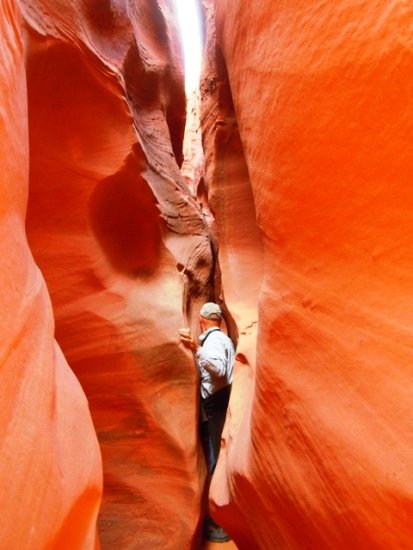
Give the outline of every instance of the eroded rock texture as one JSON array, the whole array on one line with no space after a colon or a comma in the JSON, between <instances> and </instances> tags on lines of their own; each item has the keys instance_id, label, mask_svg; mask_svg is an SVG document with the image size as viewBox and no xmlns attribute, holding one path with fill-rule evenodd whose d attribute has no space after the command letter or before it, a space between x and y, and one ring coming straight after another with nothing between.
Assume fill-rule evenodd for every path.
<instances>
[{"instance_id":1,"label":"eroded rock texture","mask_svg":"<svg viewBox=\"0 0 413 550\"><path fill-rule=\"evenodd\" d=\"M0 167L0 220L1 240L0 298L1 310L0 335L1 347L0 358L0 439L1 443L0 464L1 485L0 492L1 519L0 524L0 548L24 550L77 548L87 550L97 549L96 522L102 487L100 454L85 396L54 339L53 313L43 277L33 261L24 230L28 188L29 152L26 83L20 13L14 0L3 0L0 21L0 140L1 146Z\"/></svg>"},{"instance_id":2,"label":"eroded rock texture","mask_svg":"<svg viewBox=\"0 0 413 550\"><path fill-rule=\"evenodd\" d=\"M191 194L196 194L199 183L203 176L204 170L204 159L201 135L200 110L200 96L199 89L193 91L188 95L186 112L187 111L185 131L183 147L183 153L184 159L181 167L181 171L184 181L187 185Z\"/></svg>"},{"instance_id":3,"label":"eroded rock texture","mask_svg":"<svg viewBox=\"0 0 413 550\"><path fill-rule=\"evenodd\" d=\"M203 4L207 32L204 69L201 83L202 131L205 154L205 176L198 189L199 198L213 215L212 229L219 251L219 268L216 273L215 283L232 314L227 325L233 341L238 343L232 395L220 458L212 483L210 507L236 538L241 528L242 540L247 540L249 524L243 517L242 510L234 505L229 484L233 476L247 476L246 450L250 447L250 423L251 403L254 381L258 310L258 297L263 275L263 248L257 226L253 195L233 104L225 62L216 37L213 4L207 0ZM248 544L252 544L254 537L250 535ZM231 470L231 476L226 475Z\"/></svg>"},{"instance_id":4,"label":"eroded rock texture","mask_svg":"<svg viewBox=\"0 0 413 550\"><path fill-rule=\"evenodd\" d=\"M195 329L193 317L202 301L211 297L213 264L209 233L199 206L188 194L180 173L185 112L185 96L171 9L168 1L21 0L28 33L27 69L30 130L30 191L27 224L30 245L50 291L56 322L56 337L88 397L103 456L104 494L99 525L103 549L191 548L195 544L205 466L196 440L197 382L192 356L179 345L178 328L188 324Z\"/></svg>"},{"instance_id":5,"label":"eroded rock texture","mask_svg":"<svg viewBox=\"0 0 413 550\"><path fill-rule=\"evenodd\" d=\"M222 274L228 299L234 302L234 316L242 309L244 291L249 305L252 283L260 285L257 357L251 414L246 406L228 423L229 435L211 491L218 519L231 530L240 548L359 548L410 548L413 536L411 519L413 482L412 353L411 315L412 305L413 198L411 189L413 118L411 110L413 8L406 3L378 2L241 2L237 0L215 0L206 4L210 41L216 24L218 47L209 49L209 62L203 83L206 159L212 159L212 170L225 175L215 186L210 177L210 194L220 197L214 208L223 241L221 245ZM244 216L237 216L232 230L235 234L246 219L251 221L252 203L224 202L227 191L247 189L248 174L255 199L256 214L265 249L264 280L260 282L258 259L233 271L224 258L228 218L243 204ZM236 118L227 91L225 66L228 72ZM239 126L240 142L236 143L235 119ZM240 403L234 391L230 408ZM236 430L240 412L244 428ZM241 296L237 305L236 286ZM249 256L242 253L235 261Z\"/></svg>"}]
</instances>

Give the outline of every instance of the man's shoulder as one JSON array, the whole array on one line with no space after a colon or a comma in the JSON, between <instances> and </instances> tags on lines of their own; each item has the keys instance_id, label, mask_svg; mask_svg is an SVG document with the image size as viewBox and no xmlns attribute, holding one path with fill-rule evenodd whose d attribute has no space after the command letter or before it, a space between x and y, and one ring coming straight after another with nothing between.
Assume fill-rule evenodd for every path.
<instances>
[{"instance_id":1,"label":"man's shoulder","mask_svg":"<svg viewBox=\"0 0 413 550\"><path fill-rule=\"evenodd\" d=\"M229 336L222 331L220 330L215 330L211 332L210 338L218 339L225 343L229 345L233 345L233 343Z\"/></svg>"}]
</instances>

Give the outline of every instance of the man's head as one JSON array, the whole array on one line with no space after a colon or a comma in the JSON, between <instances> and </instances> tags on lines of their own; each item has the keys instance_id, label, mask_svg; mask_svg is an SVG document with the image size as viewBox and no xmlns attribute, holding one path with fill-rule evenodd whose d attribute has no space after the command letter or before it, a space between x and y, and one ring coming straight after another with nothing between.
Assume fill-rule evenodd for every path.
<instances>
[{"instance_id":1,"label":"man's head","mask_svg":"<svg viewBox=\"0 0 413 550\"><path fill-rule=\"evenodd\" d=\"M222 317L222 312L218 304L211 302L206 302L202 307L200 311L200 324L202 330L206 330L209 328L216 326L220 326Z\"/></svg>"}]
</instances>

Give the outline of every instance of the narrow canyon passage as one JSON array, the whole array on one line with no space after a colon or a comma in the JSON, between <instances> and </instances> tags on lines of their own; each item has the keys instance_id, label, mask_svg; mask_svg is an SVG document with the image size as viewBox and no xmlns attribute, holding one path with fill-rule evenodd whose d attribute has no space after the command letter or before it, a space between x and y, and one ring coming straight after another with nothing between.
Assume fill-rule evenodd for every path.
<instances>
[{"instance_id":1,"label":"narrow canyon passage","mask_svg":"<svg viewBox=\"0 0 413 550\"><path fill-rule=\"evenodd\" d=\"M186 326L199 333L198 312L204 301L216 300L223 308L229 333L237 345L233 387L219 460L209 492L209 509L234 540L219 548L245 550L403 549L412 547L413 434L412 395L412 310L413 192L410 183L413 166L410 138L413 134L411 43L413 7L387 0L244 2L237 0L199 0L203 49L202 74L184 80L184 62L178 36L178 9L171 0L2 0L0 19L0 201L1 256L0 443L1 507L0 550L196 550L200 549L206 467L197 435L198 380L192 355L179 342L178 328ZM180 16L189 16L188 3L177 0Z\"/></svg>"},{"instance_id":2,"label":"narrow canyon passage","mask_svg":"<svg viewBox=\"0 0 413 550\"><path fill-rule=\"evenodd\" d=\"M191 358L178 341L178 327L194 323L200 304L213 297L213 255L210 234L197 201L189 195L180 173L185 116L185 98L178 41L171 23L172 9L166 1L162 7L143 2L131 9L107 7L107 11L77 11L80 7L69 3L69 19L82 21L74 41L54 4L47 5L47 18L24 3L24 16L36 22L28 31L27 77L30 139L30 168L29 199L26 226L30 247L48 285L56 324L56 339L87 396L102 455L103 467L103 497L98 523L102 549L197 547L205 467L198 441L196 375ZM58 27L53 36L44 37L51 25Z\"/></svg>"}]
</instances>

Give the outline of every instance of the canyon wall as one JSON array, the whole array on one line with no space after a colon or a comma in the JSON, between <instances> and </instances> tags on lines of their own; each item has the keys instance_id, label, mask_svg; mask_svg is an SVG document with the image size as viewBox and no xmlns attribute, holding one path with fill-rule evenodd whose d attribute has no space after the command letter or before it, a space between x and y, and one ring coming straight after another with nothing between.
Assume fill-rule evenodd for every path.
<instances>
[{"instance_id":1,"label":"canyon wall","mask_svg":"<svg viewBox=\"0 0 413 550\"><path fill-rule=\"evenodd\" d=\"M179 345L178 328L190 324L197 305L210 295L212 256L209 236L196 200L188 196L178 166L182 161L182 145L185 117L185 98L180 58L170 5L167 1L110 2L52 1L24 2L24 12L29 29L28 76L31 157L30 172L30 192L27 225L31 248L48 284L56 319L56 337L88 397L103 457L104 493L99 525L103 548L188 548L196 544L204 467L197 441L197 381L192 356Z\"/></svg>"},{"instance_id":2,"label":"canyon wall","mask_svg":"<svg viewBox=\"0 0 413 550\"><path fill-rule=\"evenodd\" d=\"M412 383L413 339L411 327L413 244L413 192L410 185L413 157L409 144L413 135L413 114L409 103L413 93L411 36L413 29L413 8L404 3L345 0L338 2L288 1L244 3L238 0L203 0L207 23L207 55L202 84L204 138L208 165L205 178L219 235L223 287L236 319L255 321L252 298L259 293L257 354L255 368L253 343L246 340L239 322L241 362L237 366L224 447L212 486L211 501L216 517L234 537L240 549L305 548L410 548L412 539L413 445ZM260 249L253 220L257 220L264 247L264 263L254 248Z\"/></svg>"},{"instance_id":3,"label":"canyon wall","mask_svg":"<svg viewBox=\"0 0 413 550\"><path fill-rule=\"evenodd\" d=\"M234 109L226 66L216 36L213 3L209 0L203 2L203 10L207 32L205 46L203 74L201 80L201 107L202 135L205 154L205 175L198 188L199 199L212 213L211 230L217 243L219 264L215 278L216 287L231 313L228 326L231 337L237 344L237 351L232 392L219 460L211 485L210 509L236 540L247 541L250 550L254 548L254 537L249 531L249 523L243 515L242 506L237 506L231 493L232 477L248 477L247 452L251 444L250 435L251 404L255 377L255 353L257 337L258 299L263 277L263 248L257 225L253 194Z\"/></svg>"},{"instance_id":4,"label":"canyon wall","mask_svg":"<svg viewBox=\"0 0 413 550\"><path fill-rule=\"evenodd\" d=\"M197 438L197 380L192 355L179 344L178 327L195 326L199 304L213 297L213 254L210 235L197 201L189 195L180 173L185 115L185 99L180 55L169 1L21 0L20 4L5 0L1 31L5 39L0 53L5 64L1 74L3 153L2 157L3 305L2 390L4 394L0 427L5 430L1 469L8 484L3 493L2 548L94 548L96 518L102 491L100 454L84 395L66 360L75 374L87 396L103 459L104 491L99 526L102 549L192 548L198 545L198 531L205 467ZM27 203L26 228L30 249L26 241L24 223Z\"/></svg>"},{"instance_id":5,"label":"canyon wall","mask_svg":"<svg viewBox=\"0 0 413 550\"><path fill-rule=\"evenodd\" d=\"M102 482L100 452L85 396L54 338L54 321L50 300L43 277L33 260L27 241L24 227L29 179L29 148L26 82L22 29L20 13L14 0L3 0L0 21L0 106L0 167L0 220L1 240L0 301L1 305L0 436L1 445L0 462L1 487L0 492L1 519L0 524L0 548L5 549L97 549L96 520L101 498Z\"/></svg>"}]
</instances>

